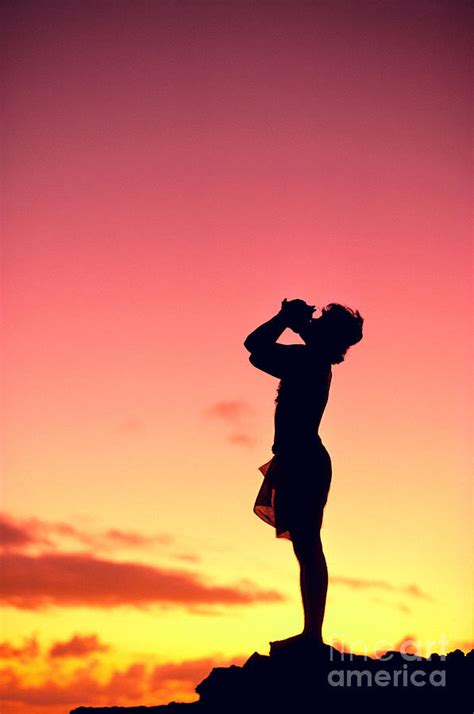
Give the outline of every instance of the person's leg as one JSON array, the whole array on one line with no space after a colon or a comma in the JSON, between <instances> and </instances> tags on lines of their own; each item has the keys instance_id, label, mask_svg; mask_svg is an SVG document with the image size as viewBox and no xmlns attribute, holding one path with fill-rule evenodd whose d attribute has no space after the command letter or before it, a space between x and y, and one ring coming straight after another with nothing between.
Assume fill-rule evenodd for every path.
<instances>
[{"instance_id":1,"label":"person's leg","mask_svg":"<svg viewBox=\"0 0 474 714\"><path fill-rule=\"evenodd\" d=\"M327 566L323 550L319 530L299 530L291 533L294 551L300 566L300 583L304 614L304 629L303 634L314 640L322 641L322 627L324 616L328 583L328 575Z\"/></svg>"}]
</instances>

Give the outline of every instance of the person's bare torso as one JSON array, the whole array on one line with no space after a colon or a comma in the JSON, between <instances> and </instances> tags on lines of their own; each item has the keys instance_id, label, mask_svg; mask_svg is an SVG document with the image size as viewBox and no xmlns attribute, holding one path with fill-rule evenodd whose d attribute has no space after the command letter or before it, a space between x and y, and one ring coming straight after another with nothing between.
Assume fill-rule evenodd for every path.
<instances>
[{"instance_id":1,"label":"person's bare torso","mask_svg":"<svg viewBox=\"0 0 474 714\"><path fill-rule=\"evenodd\" d=\"M275 434L272 449L273 453L298 452L306 450L320 443L318 432L323 413L327 403L332 375L330 363L319 359L302 345L298 357L297 366L281 380L278 392L275 414Z\"/></svg>"}]
</instances>

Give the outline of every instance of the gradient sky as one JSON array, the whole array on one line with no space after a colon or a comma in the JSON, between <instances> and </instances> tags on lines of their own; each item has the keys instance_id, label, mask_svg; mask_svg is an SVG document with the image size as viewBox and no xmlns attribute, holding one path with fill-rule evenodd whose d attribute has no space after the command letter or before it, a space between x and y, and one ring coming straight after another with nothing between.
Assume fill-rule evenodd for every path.
<instances>
[{"instance_id":1,"label":"gradient sky","mask_svg":"<svg viewBox=\"0 0 474 714\"><path fill-rule=\"evenodd\" d=\"M337 300L362 311L366 336L335 369L321 435L333 459L333 481L322 532L331 576L324 636L372 652L413 637L424 651L471 647L472 623L470 463L471 263L470 245L472 186L468 2L209 2L136 0L55 2L4 2L3 299L3 529L6 547L4 636L0 648L7 714L60 714L73 705L149 704L193 698L193 687L216 664L244 661L255 649L265 654L269 640L291 635L303 624L292 548L251 512L261 478L257 467L270 458L276 380L250 367L242 342L248 333L278 310L282 298L300 297L319 306Z\"/></svg>"}]
</instances>

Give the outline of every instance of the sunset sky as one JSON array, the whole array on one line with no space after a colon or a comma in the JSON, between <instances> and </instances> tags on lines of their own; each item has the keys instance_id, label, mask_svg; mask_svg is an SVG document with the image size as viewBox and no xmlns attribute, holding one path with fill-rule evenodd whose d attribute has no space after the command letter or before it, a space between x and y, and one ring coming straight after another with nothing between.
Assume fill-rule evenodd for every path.
<instances>
[{"instance_id":1,"label":"sunset sky","mask_svg":"<svg viewBox=\"0 0 474 714\"><path fill-rule=\"evenodd\" d=\"M319 306L335 300L357 308L365 318L365 337L334 370L330 399L320 432L333 461L333 481L322 530L330 577L324 637L370 652L394 647L406 638L417 640L424 651L472 647L470 375L472 356L470 217L472 189L468 2L427 2L118 0L12 1L4 2L3 77L3 453L4 626L0 644L0 680L7 714L64 714L75 705L149 704L194 699L193 687L216 665L244 662L255 650L267 654L269 641L295 634L303 624L293 549L251 512L262 477L257 468L271 457L276 380L252 368L242 342L250 331L277 312L282 299L299 297Z\"/></svg>"}]
</instances>

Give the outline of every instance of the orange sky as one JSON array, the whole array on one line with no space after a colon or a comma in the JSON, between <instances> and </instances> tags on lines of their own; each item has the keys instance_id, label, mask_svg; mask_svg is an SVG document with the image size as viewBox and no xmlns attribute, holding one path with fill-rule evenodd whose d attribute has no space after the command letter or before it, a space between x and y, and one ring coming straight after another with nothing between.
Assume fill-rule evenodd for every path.
<instances>
[{"instance_id":1,"label":"orange sky","mask_svg":"<svg viewBox=\"0 0 474 714\"><path fill-rule=\"evenodd\" d=\"M334 371L331 394L320 432L333 460L333 481L322 532L331 576L324 636L373 652L412 636L424 650L469 646L472 640L470 555L472 542L469 472L470 281L471 121L467 3L217 3L125 1L61 3L21 1L5 3L4 94L3 423L5 611L0 684L8 693L6 714L58 714L77 704L149 704L193 697L193 687L215 663L241 662L255 650L266 653L269 640L293 634L302 624L295 562L290 548L251 512L261 478L257 467L269 459L276 380L250 367L242 342L248 332L277 311L282 297L300 297L319 306L338 300L362 311L366 337Z\"/></svg>"}]
</instances>

